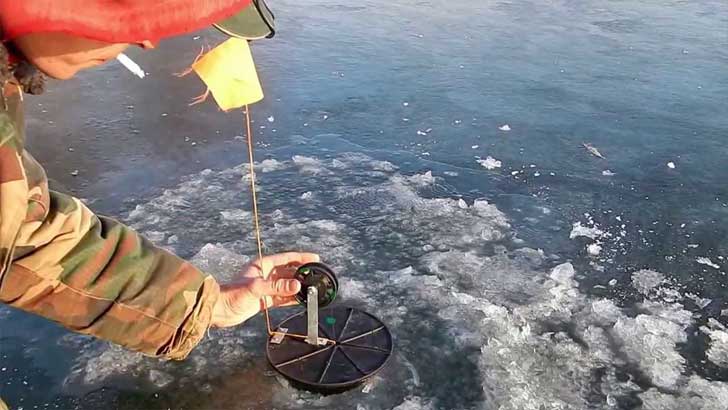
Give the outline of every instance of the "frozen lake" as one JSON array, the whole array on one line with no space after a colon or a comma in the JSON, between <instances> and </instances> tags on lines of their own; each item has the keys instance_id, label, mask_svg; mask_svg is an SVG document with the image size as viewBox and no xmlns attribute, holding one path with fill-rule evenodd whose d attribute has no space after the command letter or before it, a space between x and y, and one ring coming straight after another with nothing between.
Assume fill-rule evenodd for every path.
<instances>
[{"instance_id":1,"label":"frozen lake","mask_svg":"<svg viewBox=\"0 0 728 410\"><path fill-rule=\"evenodd\" d=\"M0 396L17 408L222 409L477 409L528 410L603 409L724 409L728 398L728 196L728 144L728 7L724 2L456 1L447 3L369 0L352 4L282 1L271 4L278 14L279 36L253 47L267 99L252 108L265 251L315 251L339 273L341 301L374 312L390 326L396 343L395 355L383 372L361 388L340 395L324 397L294 390L267 366L264 353L265 329L260 317L236 329L214 330L185 362L163 362L64 331L37 318L0 306ZM53 126L29 119L29 134L63 133L61 148L77 134L108 149L118 143L120 156L87 152L105 165L92 165L76 179L60 178L104 212L111 213L225 281L255 252L241 115L217 113L211 105L189 109L185 103L203 87L191 77L172 80L169 75L197 55L200 43L219 41L217 33L204 32L134 57L149 73L150 88L113 64L28 102L31 116L66 117ZM52 104L65 91L104 98L86 111L81 96L72 109ZM58 156L36 139L32 145L49 169L61 172ZM276 322L296 309L275 313Z\"/></svg>"}]
</instances>

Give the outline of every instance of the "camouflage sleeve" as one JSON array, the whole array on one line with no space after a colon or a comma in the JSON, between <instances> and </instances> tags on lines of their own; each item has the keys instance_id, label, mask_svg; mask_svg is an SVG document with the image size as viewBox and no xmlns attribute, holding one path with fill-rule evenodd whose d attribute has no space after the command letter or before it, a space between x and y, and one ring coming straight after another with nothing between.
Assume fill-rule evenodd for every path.
<instances>
[{"instance_id":1,"label":"camouflage sleeve","mask_svg":"<svg viewBox=\"0 0 728 410\"><path fill-rule=\"evenodd\" d=\"M95 336L147 354L175 359L184 359L203 337L208 329L214 305L219 294L219 287L215 280L174 255L153 245L134 231L112 219L96 216L78 199L48 190L45 174L40 165L21 147L11 128L0 119L0 301L58 322L71 330Z\"/></svg>"}]
</instances>

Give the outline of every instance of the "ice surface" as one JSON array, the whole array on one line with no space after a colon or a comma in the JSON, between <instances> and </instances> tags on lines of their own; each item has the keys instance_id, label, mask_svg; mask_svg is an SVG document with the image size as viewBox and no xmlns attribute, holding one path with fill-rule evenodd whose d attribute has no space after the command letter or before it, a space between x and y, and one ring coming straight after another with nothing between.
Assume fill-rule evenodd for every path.
<instances>
[{"instance_id":1,"label":"ice surface","mask_svg":"<svg viewBox=\"0 0 728 410\"><path fill-rule=\"evenodd\" d=\"M263 240L266 252L298 249L319 252L340 275L341 302L369 309L395 330L396 356L367 394L359 389L333 398L298 391L267 371L262 346L265 331L259 319L238 328L213 331L184 363L171 363L138 355L82 337L73 346L82 353L66 385L94 387L122 374L147 381L158 389L180 392L191 386L211 393L217 403L223 397L255 400L261 408L300 409L318 408L421 409L581 410L587 408L621 408L639 395L645 408L709 409L718 398L725 402L726 385L700 378L691 371L679 347L695 323L694 315L681 304L686 298L663 273L645 269L633 273L631 284L646 299L636 306L625 307L610 299L586 295L580 288L578 267L543 252L519 245L506 215L487 199L464 200L449 194L437 195L438 179L431 172L420 174L399 173L395 166L360 154L344 154L333 158L306 154L270 171L278 183L274 190L261 190ZM241 203L240 190L247 190L244 165L223 172L205 171L135 209L128 218L142 229L178 238L180 246L190 248L193 264L222 281L230 281L255 252L255 238L240 223L250 223L248 203ZM726 365L726 332L715 320L700 328L709 338L708 360L718 365ZM604 240L607 233L588 216L586 222L575 222L570 236ZM218 382L244 365L253 368L236 385ZM235 229L238 234L220 239L221 232ZM302 205L297 199L306 192L313 193ZM344 168L349 179L339 176ZM325 185L326 195L318 194Z\"/></svg>"},{"instance_id":2,"label":"ice surface","mask_svg":"<svg viewBox=\"0 0 728 410\"><path fill-rule=\"evenodd\" d=\"M491 170L502 167L502 162L490 156L489 156L484 160L477 160L477 162L485 168Z\"/></svg>"}]
</instances>

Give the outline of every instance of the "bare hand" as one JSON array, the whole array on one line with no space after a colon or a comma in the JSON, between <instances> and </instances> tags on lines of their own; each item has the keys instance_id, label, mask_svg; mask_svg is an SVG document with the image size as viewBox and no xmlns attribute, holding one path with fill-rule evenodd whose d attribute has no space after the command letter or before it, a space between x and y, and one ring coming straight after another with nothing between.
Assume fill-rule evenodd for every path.
<instances>
[{"instance_id":1,"label":"bare hand","mask_svg":"<svg viewBox=\"0 0 728 410\"><path fill-rule=\"evenodd\" d=\"M211 325L217 327L228 327L237 325L256 315L266 307L290 306L297 303L294 296L299 292L301 285L297 280L293 279L296 269L303 264L311 262L318 262L320 258L317 254L309 253L287 252L264 257L251 262L244 267L238 279L234 283L221 285L221 294L213 310Z\"/></svg>"}]
</instances>

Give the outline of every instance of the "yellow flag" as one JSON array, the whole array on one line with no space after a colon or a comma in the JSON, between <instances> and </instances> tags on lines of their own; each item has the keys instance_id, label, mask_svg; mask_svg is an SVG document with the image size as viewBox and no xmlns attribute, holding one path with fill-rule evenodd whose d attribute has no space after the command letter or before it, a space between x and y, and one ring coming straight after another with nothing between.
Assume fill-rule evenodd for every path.
<instances>
[{"instance_id":1,"label":"yellow flag","mask_svg":"<svg viewBox=\"0 0 728 410\"><path fill-rule=\"evenodd\" d=\"M259 101L263 99L263 94L247 39L230 38L205 55L193 64L192 68L207 86L220 108L226 111Z\"/></svg>"}]
</instances>

